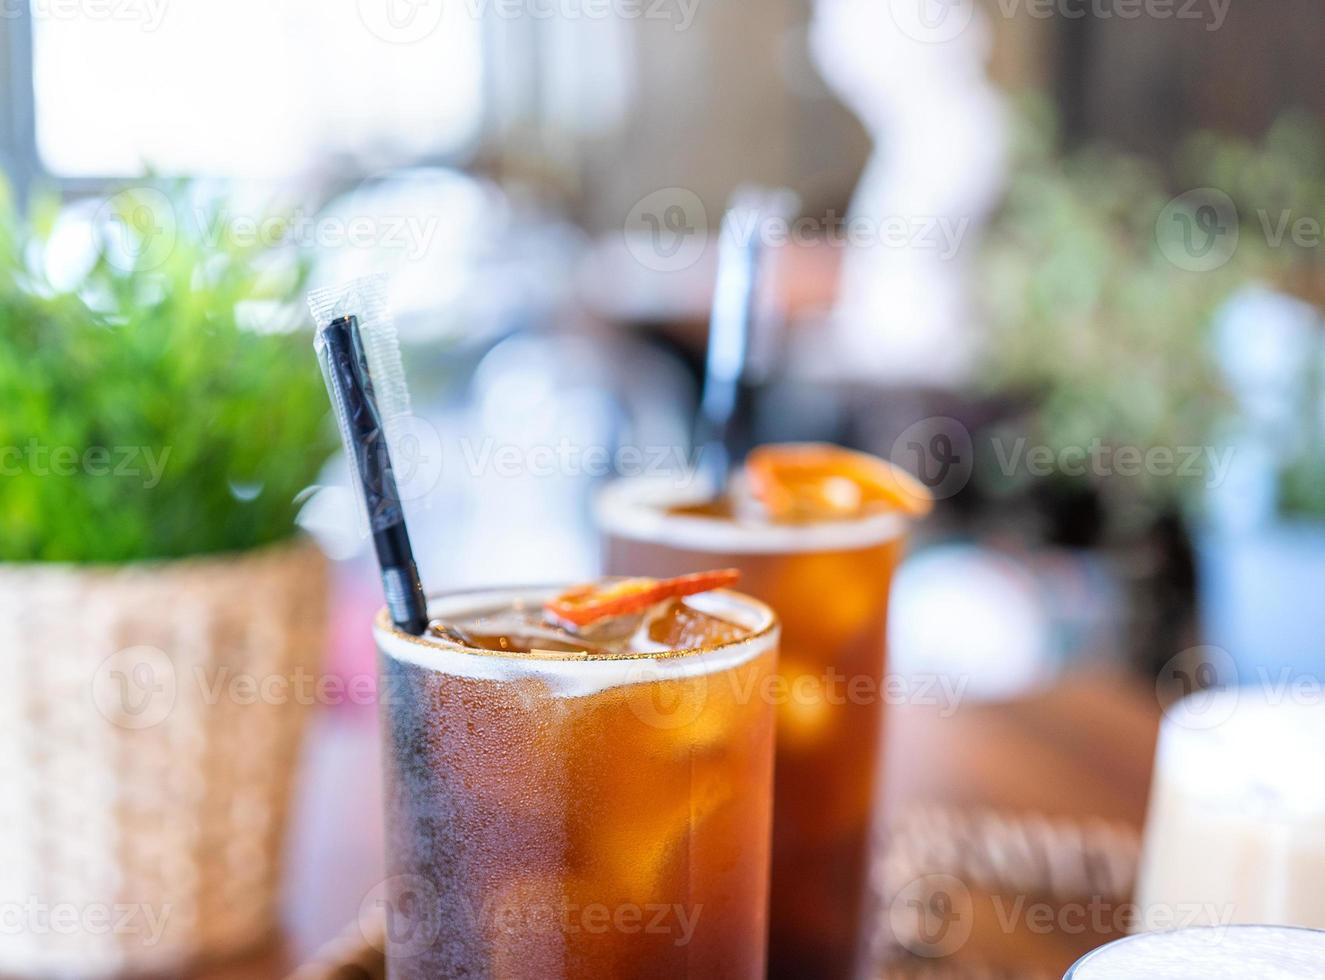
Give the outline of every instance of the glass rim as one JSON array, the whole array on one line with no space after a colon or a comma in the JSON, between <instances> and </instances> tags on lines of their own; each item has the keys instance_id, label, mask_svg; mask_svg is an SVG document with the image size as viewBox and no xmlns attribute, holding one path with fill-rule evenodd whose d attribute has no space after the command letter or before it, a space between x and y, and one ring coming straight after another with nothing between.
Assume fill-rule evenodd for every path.
<instances>
[{"instance_id":1,"label":"glass rim","mask_svg":"<svg viewBox=\"0 0 1325 980\"><path fill-rule=\"evenodd\" d=\"M711 487L698 478L685 485L680 477L626 477L609 482L595 494L593 504L595 522L602 532L627 539L716 554L790 554L837 551L857 551L903 539L916 521L900 511L887 511L848 518L801 524L759 523L718 516L667 513L662 506L702 502L713 498Z\"/></svg>"},{"instance_id":2,"label":"glass rim","mask_svg":"<svg viewBox=\"0 0 1325 980\"><path fill-rule=\"evenodd\" d=\"M1197 926L1154 932L1139 932L1113 941L1088 952L1074 963L1064 976L1063 980L1089 980L1077 972L1082 968L1091 965L1091 961L1101 959L1112 951L1121 946L1165 935L1186 934L1212 931L1245 933L1266 930L1276 933L1295 932L1317 936L1325 940L1325 931L1309 927L1255 923L1241 923L1222 926Z\"/></svg>"},{"instance_id":3,"label":"glass rim","mask_svg":"<svg viewBox=\"0 0 1325 980\"><path fill-rule=\"evenodd\" d=\"M496 651L472 647L435 635L416 636L402 631L390 621L388 608L382 607L374 618L374 632L378 639L387 638L423 649L470 655L485 661L506 661L552 665L564 664L569 665L676 660L735 649L747 645L756 646L776 635L781 625L776 613L769 605L745 593L725 588L698 594L720 596L757 613L758 624L746 635L719 643L667 650L608 654L561 654L548 651ZM435 604L445 600L470 598L476 600L489 597L496 600L522 596L555 596L580 583L467 588L430 594L425 598L431 620ZM610 581L623 576L604 576L594 581Z\"/></svg>"}]
</instances>

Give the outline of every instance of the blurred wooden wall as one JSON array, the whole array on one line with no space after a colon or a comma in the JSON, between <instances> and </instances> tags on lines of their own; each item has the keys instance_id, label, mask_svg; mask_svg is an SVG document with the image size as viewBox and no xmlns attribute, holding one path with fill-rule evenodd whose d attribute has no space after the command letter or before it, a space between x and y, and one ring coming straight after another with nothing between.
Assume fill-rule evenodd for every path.
<instances>
[{"instance_id":1,"label":"blurred wooden wall","mask_svg":"<svg viewBox=\"0 0 1325 980\"><path fill-rule=\"evenodd\" d=\"M654 190L675 186L694 190L712 216L718 215L732 190L744 181L790 186L800 194L808 211L845 207L870 151L870 142L856 119L829 91L810 61L806 41L812 0L695 0L694 22L682 31L666 21L637 21L634 45L636 99L625 125L589 157L583 219L590 228L616 229L634 202Z\"/></svg>"},{"instance_id":2,"label":"blurred wooden wall","mask_svg":"<svg viewBox=\"0 0 1325 980\"><path fill-rule=\"evenodd\" d=\"M624 124L583 149L578 217L593 230L615 230L636 200L659 188L678 186L694 190L714 216L736 184L744 180L789 185L801 194L806 214L845 208L872 148L863 128L820 79L808 56L804 38L815 0L696 0L693 22L680 31L674 22L642 20L635 25L630 56L634 95ZM1198 128L1215 128L1257 136L1285 109L1301 105L1325 117L1321 48L1325 48L1325 0L981 0L995 36L989 73L1006 90L1047 90L1059 106L1068 139L1077 142L1102 139L1169 163L1178 138ZM1071 18L1053 10L1089 13ZM1167 18L1144 13L1171 10Z\"/></svg>"},{"instance_id":3,"label":"blurred wooden wall","mask_svg":"<svg viewBox=\"0 0 1325 980\"><path fill-rule=\"evenodd\" d=\"M1166 161L1177 135L1207 127L1250 136L1260 135L1284 109L1306 108L1325 121L1325 71L1322 67L1322 49L1325 45L1325 1L1308 0L1220 0L1227 7L1223 22L1216 24L1214 0L1198 0L1190 12L1207 16L1167 20L1098 18L1059 23L1054 42L1063 56L1059 61L1059 93L1069 101L1063 108L1074 138L1101 138Z\"/></svg>"}]
</instances>

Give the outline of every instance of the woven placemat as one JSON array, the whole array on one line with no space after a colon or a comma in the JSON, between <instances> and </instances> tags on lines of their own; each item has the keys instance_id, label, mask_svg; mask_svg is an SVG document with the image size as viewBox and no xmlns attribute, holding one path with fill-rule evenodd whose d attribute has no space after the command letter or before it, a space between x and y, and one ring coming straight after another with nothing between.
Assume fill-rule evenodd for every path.
<instances>
[{"instance_id":1,"label":"woven placemat","mask_svg":"<svg viewBox=\"0 0 1325 980\"><path fill-rule=\"evenodd\" d=\"M1068 962L1094 946L1117 937L1115 914L1129 910L1137 869L1140 839L1132 827L1108 821L1055 818L1041 814L926 806L907 810L891 827L871 878L877 905L870 951L876 977L892 980L1057 980ZM1092 910L1101 910L1101 925L1096 925ZM944 936L943 918L954 925Z\"/></svg>"},{"instance_id":2,"label":"woven placemat","mask_svg":"<svg viewBox=\"0 0 1325 980\"><path fill-rule=\"evenodd\" d=\"M918 876L947 873L965 882L968 886L1070 901L1090 897L1125 902L1133 891L1139 854L1139 836L1129 826L1102 820L1073 820L1032 813L1009 814L993 810L926 806L910 808L891 826L874 875L877 890L889 897Z\"/></svg>"},{"instance_id":3,"label":"woven placemat","mask_svg":"<svg viewBox=\"0 0 1325 980\"><path fill-rule=\"evenodd\" d=\"M887 914L891 903L910 883L927 876L952 876L972 888L1065 902L1092 899L1110 903L1126 903L1134 886L1139 848L1138 836L1131 828L1117 823L1056 818L1034 813L1005 813L992 810L925 806L908 810L890 826L872 877L880 908L873 950L879 979L889 980L1058 980L1057 976L1033 970L999 968L969 961L960 963L928 962L909 956L908 936L897 936L897 920ZM365 930L357 924L328 945L288 980L378 980L386 975L379 924Z\"/></svg>"}]
</instances>

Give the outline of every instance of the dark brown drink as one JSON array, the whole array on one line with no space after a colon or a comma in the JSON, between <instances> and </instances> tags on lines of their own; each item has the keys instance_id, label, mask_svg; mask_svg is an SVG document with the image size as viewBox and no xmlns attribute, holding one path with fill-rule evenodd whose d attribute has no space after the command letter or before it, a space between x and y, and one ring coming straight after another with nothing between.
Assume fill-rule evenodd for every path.
<instances>
[{"instance_id":1,"label":"dark brown drink","mask_svg":"<svg viewBox=\"0 0 1325 980\"><path fill-rule=\"evenodd\" d=\"M909 518L900 511L870 507L820 520L801 512L791 521L768 520L741 500L699 498L674 482L631 481L608 488L599 501L599 523L606 536L606 570L639 569L651 575L669 575L688 568L727 565L741 569L742 588L771 605L782 622L775 789L769 976L788 980L852 978L862 967L868 879L876 824L884 708L887 619L891 581L902 554Z\"/></svg>"},{"instance_id":2,"label":"dark brown drink","mask_svg":"<svg viewBox=\"0 0 1325 980\"><path fill-rule=\"evenodd\" d=\"M377 624L383 676L389 872L392 876L387 902L389 975L396 980L445 980L449 978L758 978L764 976L774 711L757 692L775 672L778 627L767 606L731 592L716 591L660 603L646 614L578 633L545 623L540 606L549 593L498 592L451 596L433 602L434 630L419 639Z\"/></svg>"}]
</instances>

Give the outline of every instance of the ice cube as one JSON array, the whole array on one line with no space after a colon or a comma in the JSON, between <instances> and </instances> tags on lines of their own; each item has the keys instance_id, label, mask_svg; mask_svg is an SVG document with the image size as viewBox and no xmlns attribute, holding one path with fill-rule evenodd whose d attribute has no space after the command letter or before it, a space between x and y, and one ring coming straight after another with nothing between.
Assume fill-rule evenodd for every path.
<instances>
[{"instance_id":1,"label":"ice cube","mask_svg":"<svg viewBox=\"0 0 1325 980\"><path fill-rule=\"evenodd\" d=\"M749 634L743 627L695 609L682 600L668 600L651 618L648 625L648 636L651 641L675 650L717 646L736 641Z\"/></svg>"}]
</instances>

